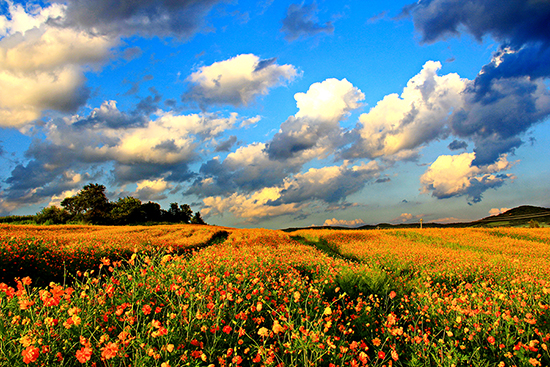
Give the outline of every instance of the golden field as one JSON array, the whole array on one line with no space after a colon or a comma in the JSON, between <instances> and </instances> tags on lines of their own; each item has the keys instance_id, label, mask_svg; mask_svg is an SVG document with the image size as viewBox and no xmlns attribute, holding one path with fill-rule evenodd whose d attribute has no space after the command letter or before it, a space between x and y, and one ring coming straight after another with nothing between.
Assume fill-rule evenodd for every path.
<instances>
[{"instance_id":1,"label":"golden field","mask_svg":"<svg viewBox=\"0 0 550 367\"><path fill-rule=\"evenodd\" d=\"M1 225L0 230L0 342L0 365L120 366L540 366L550 366L548 343L550 339L550 230L513 228L481 229L402 229L359 231L312 229L287 232L259 229L239 229L194 225L174 225L143 227L64 226L25 226Z\"/></svg>"}]
</instances>

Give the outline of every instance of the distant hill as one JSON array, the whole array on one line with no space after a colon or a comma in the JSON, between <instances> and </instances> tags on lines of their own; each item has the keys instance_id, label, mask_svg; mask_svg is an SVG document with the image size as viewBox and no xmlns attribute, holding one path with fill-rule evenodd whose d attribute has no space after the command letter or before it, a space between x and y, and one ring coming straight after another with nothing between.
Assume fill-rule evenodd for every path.
<instances>
[{"instance_id":1,"label":"distant hill","mask_svg":"<svg viewBox=\"0 0 550 367\"><path fill-rule=\"evenodd\" d=\"M539 222L541 224L550 224L550 209L548 208L524 205L509 210L501 214L487 217L477 221L472 222L472 224L477 226L481 225L490 226L520 226L527 225L532 220Z\"/></svg>"},{"instance_id":2,"label":"distant hill","mask_svg":"<svg viewBox=\"0 0 550 367\"><path fill-rule=\"evenodd\" d=\"M488 227L520 227L529 226L529 222L533 220L544 226L550 226L550 208L539 207L535 206L524 205L509 210L498 215L489 216L482 219L470 222L448 223L444 224L438 223L423 223L423 227L428 228L445 228ZM289 228L283 230L289 232L301 229L344 229L348 230L365 229L409 228L418 228L420 223L391 224L387 223L382 223L375 225L366 225L354 228L344 227L321 226L297 228Z\"/></svg>"}]
</instances>

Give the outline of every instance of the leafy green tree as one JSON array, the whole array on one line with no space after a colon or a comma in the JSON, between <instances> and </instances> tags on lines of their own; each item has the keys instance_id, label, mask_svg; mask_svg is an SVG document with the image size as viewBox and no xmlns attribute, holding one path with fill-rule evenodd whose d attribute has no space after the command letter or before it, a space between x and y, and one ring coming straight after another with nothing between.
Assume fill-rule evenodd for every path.
<instances>
[{"instance_id":1,"label":"leafy green tree","mask_svg":"<svg viewBox=\"0 0 550 367\"><path fill-rule=\"evenodd\" d=\"M71 216L67 210L60 208L56 206L50 206L44 208L39 212L36 215L35 219L38 224L64 224L68 222Z\"/></svg>"},{"instance_id":2,"label":"leafy green tree","mask_svg":"<svg viewBox=\"0 0 550 367\"><path fill-rule=\"evenodd\" d=\"M168 211L170 217L170 221L174 222L178 222L179 221L180 213L180 208L177 202L173 202L175 203L170 203L170 207Z\"/></svg>"},{"instance_id":3,"label":"leafy green tree","mask_svg":"<svg viewBox=\"0 0 550 367\"><path fill-rule=\"evenodd\" d=\"M180 219L179 221L187 224L190 223L191 220L193 215L193 212L188 204L184 204L180 205Z\"/></svg>"},{"instance_id":4,"label":"leafy green tree","mask_svg":"<svg viewBox=\"0 0 550 367\"><path fill-rule=\"evenodd\" d=\"M97 224L104 224L109 221L110 205L105 193L106 189L104 185L90 183L87 185L73 197L67 198L61 202L61 206L63 207L70 213L74 220L82 220L88 223Z\"/></svg>"},{"instance_id":5,"label":"leafy green tree","mask_svg":"<svg viewBox=\"0 0 550 367\"><path fill-rule=\"evenodd\" d=\"M191 223L194 224L206 224L206 223L202 218L200 212L196 212L192 219L191 218Z\"/></svg>"},{"instance_id":6,"label":"leafy green tree","mask_svg":"<svg viewBox=\"0 0 550 367\"><path fill-rule=\"evenodd\" d=\"M118 201L111 204L111 212L110 210L111 217L115 224L127 224L136 223L141 221L145 218L144 212L142 209L142 204L140 200L129 196L124 198L119 198Z\"/></svg>"},{"instance_id":7,"label":"leafy green tree","mask_svg":"<svg viewBox=\"0 0 550 367\"><path fill-rule=\"evenodd\" d=\"M141 208L144 216L144 221L149 222L158 222L162 221L163 213L163 212L167 212L162 210L159 204L154 202L149 201L148 203L142 204Z\"/></svg>"}]
</instances>

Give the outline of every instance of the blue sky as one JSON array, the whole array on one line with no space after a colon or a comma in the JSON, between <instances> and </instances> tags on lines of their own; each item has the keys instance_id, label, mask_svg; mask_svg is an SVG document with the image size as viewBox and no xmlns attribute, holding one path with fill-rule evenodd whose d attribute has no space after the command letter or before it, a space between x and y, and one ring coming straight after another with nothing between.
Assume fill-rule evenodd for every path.
<instances>
[{"instance_id":1,"label":"blue sky","mask_svg":"<svg viewBox=\"0 0 550 367\"><path fill-rule=\"evenodd\" d=\"M126 196L158 202L166 209L171 202L188 203L210 223L229 226L279 228L314 225L358 225L362 224L473 220L523 204L550 206L549 192L550 37L549 2L478 0L468 2L443 0L378 2L358 1L241 1L62 0L49 2L0 1L0 215L31 214L75 194L89 182L105 184L110 200Z\"/></svg>"}]
</instances>

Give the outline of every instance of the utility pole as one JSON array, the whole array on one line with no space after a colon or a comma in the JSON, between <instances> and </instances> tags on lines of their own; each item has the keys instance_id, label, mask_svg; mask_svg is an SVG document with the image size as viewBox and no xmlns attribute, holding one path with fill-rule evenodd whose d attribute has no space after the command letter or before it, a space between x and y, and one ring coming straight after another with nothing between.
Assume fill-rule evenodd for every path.
<instances>
[{"instance_id":1,"label":"utility pole","mask_svg":"<svg viewBox=\"0 0 550 367\"><path fill-rule=\"evenodd\" d=\"M423 221L422 217L420 220L420 229L422 229Z\"/></svg>"}]
</instances>

